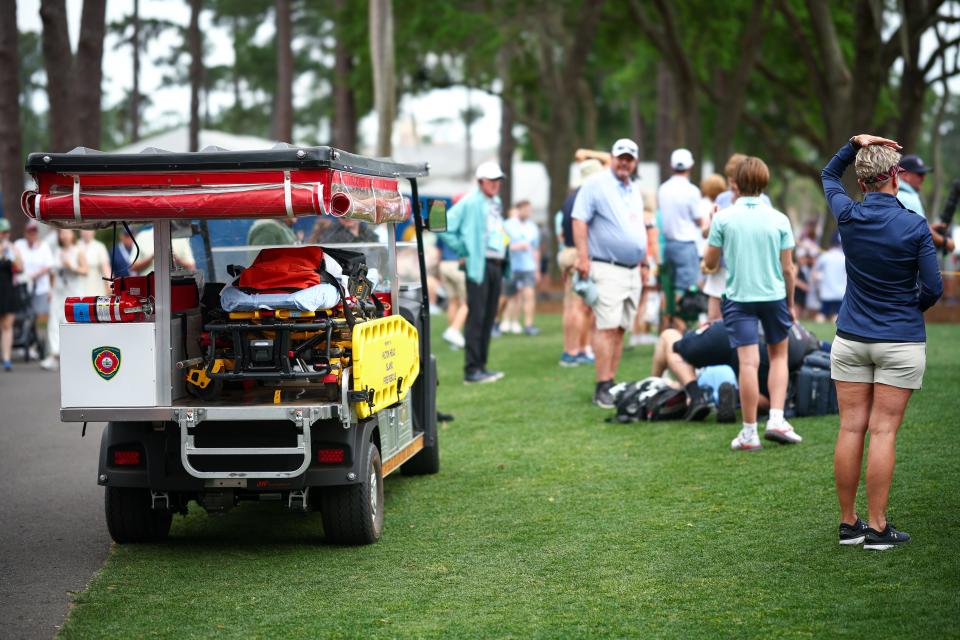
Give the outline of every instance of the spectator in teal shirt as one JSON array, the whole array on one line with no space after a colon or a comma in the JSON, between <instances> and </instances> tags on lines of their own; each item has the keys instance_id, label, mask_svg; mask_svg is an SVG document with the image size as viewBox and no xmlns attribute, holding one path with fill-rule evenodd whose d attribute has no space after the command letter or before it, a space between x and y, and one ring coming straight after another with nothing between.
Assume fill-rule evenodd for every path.
<instances>
[{"instance_id":1,"label":"spectator in teal shirt","mask_svg":"<svg viewBox=\"0 0 960 640\"><path fill-rule=\"evenodd\" d=\"M476 169L477 190L460 200L448 213L448 230L441 237L448 247L461 257L466 275L467 303L468 310L466 319L464 380L466 384L487 383L497 381L504 376L503 372L486 370L491 334L497 311L502 279L510 277L508 239L503 229L502 204L498 195L504 175L498 164L492 161L483 163Z\"/></svg>"}]
</instances>

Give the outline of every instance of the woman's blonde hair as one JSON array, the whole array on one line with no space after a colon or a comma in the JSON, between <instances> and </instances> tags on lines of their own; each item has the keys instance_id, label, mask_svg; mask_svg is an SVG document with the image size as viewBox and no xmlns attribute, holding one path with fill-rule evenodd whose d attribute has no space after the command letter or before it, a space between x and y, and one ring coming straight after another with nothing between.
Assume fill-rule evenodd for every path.
<instances>
[{"instance_id":1,"label":"woman's blonde hair","mask_svg":"<svg viewBox=\"0 0 960 640\"><path fill-rule=\"evenodd\" d=\"M890 147L882 145L869 145L860 149L857 153L855 163L855 170L857 179L863 182L864 190L868 192L879 191L893 176L892 170L899 165L901 154Z\"/></svg>"},{"instance_id":2,"label":"woman's blonde hair","mask_svg":"<svg viewBox=\"0 0 960 640\"><path fill-rule=\"evenodd\" d=\"M711 174L704 178L701 183L701 191L703 195L713 202L719 194L726 190L726 182L724 178L718 174Z\"/></svg>"},{"instance_id":3,"label":"woman's blonde hair","mask_svg":"<svg viewBox=\"0 0 960 640\"><path fill-rule=\"evenodd\" d=\"M750 156L744 159L737 169L735 179L740 196L759 196L767 186L769 182L769 170L766 164L759 158Z\"/></svg>"}]
</instances>

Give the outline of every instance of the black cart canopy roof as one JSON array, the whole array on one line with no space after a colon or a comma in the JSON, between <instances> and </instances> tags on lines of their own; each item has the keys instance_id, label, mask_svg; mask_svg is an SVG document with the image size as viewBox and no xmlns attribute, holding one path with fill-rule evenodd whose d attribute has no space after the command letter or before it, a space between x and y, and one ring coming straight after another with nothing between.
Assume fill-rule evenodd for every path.
<instances>
[{"instance_id":1,"label":"black cart canopy roof","mask_svg":"<svg viewBox=\"0 0 960 640\"><path fill-rule=\"evenodd\" d=\"M230 171L325 168L371 176L393 178L420 178L429 174L428 164L405 164L358 155L326 146L309 147L281 143L269 150L232 151L217 147L209 147L197 152L171 152L151 147L134 154L118 154L80 147L66 153L30 153L27 159L26 171L32 174L49 171L75 173Z\"/></svg>"},{"instance_id":2,"label":"black cart canopy roof","mask_svg":"<svg viewBox=\"0 0 960 640\"><path fill-rule=\"evenodd\" d=\"M24 192L20 203L24 214L31 218L62 225L83 225L125 220L290 217L330 214L339 217L349 217L375 224L404 221L411 213L400 191L400 179L415 180L428 174L428 166L399 163L356 155L328 147L300 147L281 143L270 150L230 151L214 147L193 153L173 153L153 148L134 154L115 154L80 148L64 154L30 153L26 167L37 181L37 190Z\"/></svg>"}]
</instances>

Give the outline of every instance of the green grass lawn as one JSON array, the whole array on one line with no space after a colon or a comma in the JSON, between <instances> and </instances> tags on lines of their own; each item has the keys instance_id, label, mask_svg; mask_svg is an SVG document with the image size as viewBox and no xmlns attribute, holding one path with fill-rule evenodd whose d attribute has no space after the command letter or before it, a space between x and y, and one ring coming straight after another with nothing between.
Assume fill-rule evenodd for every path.
<instances>
[{"instance_id":1,"label":"green grass lawn","mask_svg":"<svg viewBox=\"0 0 960 640\"><path fill-rule=\"evenodd\" d=\"M608 412L592 407L593 369L560 369L559 316L541 318L544 335L534 338L508 336L494 340L490 366L508 372L496 385L463 386L462 355L440 344L440 409L456 416L441 428L442 469L439 475L418 478L392 477L386 482L386 528L379 544L358 548L325 546L319 516L289 513L275 505L244 505L217 519L195 508L187 518L176 518L169 544L115 547L105 567L76 601L60 637L282 638L453 637L956 637L960 628L960 552L950 546L960 532L958 417L960 386L960 327L930 326L926 387L912 399L898 443L898 464L890 501L890 520L915 537L907 547L884 553L839 546L831 461L838 418L798 419L792 422L805 441L799 446L770 445L757 454L730 452L729 443L739 426L680 422L623 425L603 422ZM620 379L639 379L649 374L651 346L625 352Z\"/></svg>"}]
</instances>

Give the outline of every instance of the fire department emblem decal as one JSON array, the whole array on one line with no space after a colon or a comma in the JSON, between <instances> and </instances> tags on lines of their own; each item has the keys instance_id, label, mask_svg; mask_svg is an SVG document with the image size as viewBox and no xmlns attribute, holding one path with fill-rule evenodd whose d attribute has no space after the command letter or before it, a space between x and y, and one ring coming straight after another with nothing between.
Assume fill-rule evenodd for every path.
<instances>
[{"instance_id":1,"label":"fire department emblem decal","mask_svg":"<svg viewBox=\"0 0 960 640\"><path fill-rule=\"evenodd\" d=\"M121 362L121 353L119 348L108 346L102 346L94 349L92 353L92 360L94 368L98 375L105 380L110 380L116 375L119 370Z\"/></svg>"}]
</instances>

